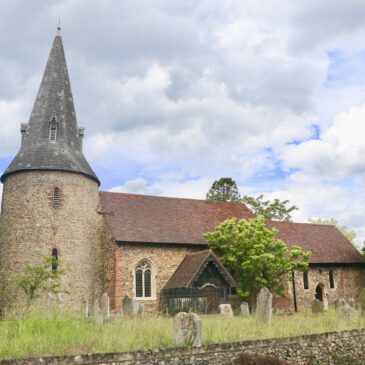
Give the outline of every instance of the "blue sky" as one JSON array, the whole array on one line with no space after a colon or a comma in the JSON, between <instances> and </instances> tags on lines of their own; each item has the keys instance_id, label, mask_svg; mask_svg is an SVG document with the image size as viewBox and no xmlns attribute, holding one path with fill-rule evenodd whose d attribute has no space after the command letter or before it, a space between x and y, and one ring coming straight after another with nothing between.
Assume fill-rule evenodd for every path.
<instances>
[{"instance_id":1,"label":"blue sky","mask_svg":"<svg viewBox=\"0 0 365 365\"><path fill-rule=\"evenodd\" d=\"M263 193L269 198L288 199L300 208L295 214L295 219L304 222L313 217L334 218L358 233L358 244L365 240L365 125L365 46L365 2L361 0L336 1L330 0L280 0L219 0L98 1L82 0L44 1L0 0L0 171L4 170L20 144L19 124L28 120L60 16L62 32L79 125L86 127L84 152L102 182L102 189L147 194L197 198L203 199L212 182L220 177L231 177L237 181L242 194L257 195Z\"/></svg>"}]
</instances>

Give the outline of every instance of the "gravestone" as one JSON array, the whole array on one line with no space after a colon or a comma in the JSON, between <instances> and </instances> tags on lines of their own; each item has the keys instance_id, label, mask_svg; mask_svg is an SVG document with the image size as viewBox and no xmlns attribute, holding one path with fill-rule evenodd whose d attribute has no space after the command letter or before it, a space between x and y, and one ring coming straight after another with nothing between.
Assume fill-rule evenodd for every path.
<instances>
[{"instance_id":1,"label":"gravestone","mask_svg":"<svg viewBox=\"0 0 365 365\"><path fill-rule=\"evenodd\" d=\"M271 323L272 317L272 297L273 299L271 292L266 288L262 288L259 293L257 299L256 318L258 322L267 324Z\"/></svg>"},{"instance_id":2,"label":"gravestone","mask_svg":"<svg viewBox=\"0 0 365 365\"><path fill-rule=\"evenodd\" d=\"M249 306L247 302L242 302L240 306L240 314L244 317L249 317Z\"/></svg>"},{"instance_id":3,"label":"gravestone","mask_svg":"<svg viewBox=\"0 0 365 365\"><path fill-rule=\"evenodd\" d=\"M48 292L47 295L47 313L50 314L55 313L56 307L56 299L53 293Z\"/></svg>"},{"instance_id":4,"label":"gravestone","mask_svg":"<svg viewBox=\"0 0 365 365\"><path fill-rule=\"evenodd\" d=\"M194 313L190 312L188 313L184 312L180 312L174 317L173 324L173 341L174 345L179 346L201 346L202 338L201 325L201 321L199 316Z\"/></svg>"},{"instance_id":5,"label":"gravestone","mask_svg":"<svg viewBox=\"0 0 365 365\"><path fill-rule=\"evenodd\" d=\"M340 306L337 312L339 318L345 320L346 320L350 319L352 314L353 314L354 310L349 304L345 302L342 306Z\"/></svg>"},{"instance_id":6,"label":"gravestone","mask_svg":"<svg viewBox=\"0 0 365 365\"><path fill-rule=\"evenodd\" d=\"M94 303L94 320L97 324L102 325L103 325L103 318L99 305L99 301L96 299Z\"/></svg>"},{"instance_id":7,"label":"gravestone","mask_svg":"<svg viewBox=\"0 0 365 365\"><path fill-rule=\"evenodd\" d=\"M84 318L88 318L89 316L89 306L88 302L84 297L81 302L81 316Z\"/></svg>"},{"instance_id":8,"label":"gravestone","mask_svg":"<svg viewBox=\"0 0 365 365\"><path fill-rule=\"evenodd\" d=\"M126 295L123 299L123 311L124 315L129 316L131 316L133 312L133 300L131 299Z\"/></svg>"},{"instance_id":9,"label":"gravestone","mask_svg":"<svg viewBox=\"0 0 365 365\"><path fill-rule=\"evenodd\" d=\"M57 311L60 312L63 310L63 303L64 299L61 293L58 293L56 296L56 303Z\"/></svg>"},{"instance_id":10,"label":"gravestone","mask_svg":"<svg viewBox=\"0 0 365 365\"><path fill-rule=\"evenodd\" d=\"M229 317L233 317L233 313L232 308L230 304L221 304L219 305L220 315L222 316Z\"/></svg>"},{"instance_id":11,"label":"gravestone","mask_svg":"<svg viewBox=\"0 0 365 365\"><path fill-rule=\"evenodd\" d=\"M140 303L139 301L131 299L127 296L126 295L123 299L123 312L125 316L143 317L144 313L144 307L143 303Z\"/></svg>"},{"instance_id":12,"label":"gravestone","mask_svg":"<svg viewBox=\"0 0 365 365\"><path fill-rule=\"evenodd\" d=\"M322 314L324 311L324 306L323 302L317 299L315 299L311 304L311 310L313 314Z\"/></svg>"},{"instance_id":13,"label":"gravestone","mask_svg":"<svg viewBox=\"0 0 365 365\"><path fill-rule=\"evenodd\" d=\"M108 293L104 293L101 298L100 305L101 313L103 320L103 322L105 322L109 319L110 313L110 300L108 295L106 294Z\"/></svg>"},{"instance_id":14,"label":"gravestone","mask_svg":"<svg viewBox=\"0 0 365 365\"><path fill-rule=\"evenodd\" d=\"M356 308L356 302L354 298L350 298L348 301L348 303L352 308Z\"/></svg>"}]
</instances>

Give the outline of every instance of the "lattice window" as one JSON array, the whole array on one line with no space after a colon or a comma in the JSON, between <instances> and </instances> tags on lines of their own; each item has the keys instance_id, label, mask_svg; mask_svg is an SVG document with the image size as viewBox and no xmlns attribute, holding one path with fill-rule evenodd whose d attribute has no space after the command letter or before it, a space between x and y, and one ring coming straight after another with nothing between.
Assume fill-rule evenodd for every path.
<instances>
[{"instance_id":1,"label":"lattice window","mask_svg":"<svg viewBox=\"0 0 365 365\"><path fill-rule=\"evenodd\" d=\"M334 279L334 275L333 271L329 271L329 277L330 287L332 290L335 286Z\"/></svg>"},{"instance_id":2,"label":"lattice window","mask_svg":"<svg viewBox=\"0 0 365 365\"><path fill-rule=\"evenodd\" d=\"M60 189L56 187L56 188L53 189L53 207L55 208L59 208L60 198Z\"/></svg>"},{"instance_id":3,"label":"lattice window","mask_svg":"<svg viewBox=\"0 0 365 365\"><path fill-rule=\"evenodd\" d=\"M51 255L52 261L51 265L52 270L57 270L58 266L58 252L57 248L53 248L52 251Z\"/></svg>"},{"instance_id":4,"label":"lattice window","mask_svg":"<svg viewBox=\"0 0 365 365\"><path fill-rule=\"evenodd\" d=\"M150 262L146 260L141 260L137 265L135 271L135 293L137 298L148 298L152 297L152 271Z\"/></svg>"},{"instance_id":5,"label":"lattice window","mask_svg":"<svg viewBox=\"0 0 365 365\"><path fill-rule=\"evenodd\" d=\"M51 120L49 124L49 140L52 141L56 141L57 135L57 131L58 123L55 115L54 115Z\"/></svg>"},{"instance_id":6,"label":"lattice window","mask_svg":"<svg viewBox=\"0 0 365 365\"><path fill-rule=\"evenodd\" d=\"M309 283L308 276L308 272L303 272L303 283L304 289L309 289Z\"/></svg>"}]
</instances>

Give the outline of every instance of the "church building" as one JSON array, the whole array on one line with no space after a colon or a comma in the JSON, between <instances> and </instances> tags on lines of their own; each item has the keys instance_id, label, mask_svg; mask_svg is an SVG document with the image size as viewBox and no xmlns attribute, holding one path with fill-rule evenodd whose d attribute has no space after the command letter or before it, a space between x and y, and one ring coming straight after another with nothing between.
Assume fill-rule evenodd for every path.
<instances>
[{"instance_id":1,"label":"church building","mask_svg":"<svg viewBox=\"0 0 365 365\"><path fill-rule=\"evenodd\" d=\"M209 249L203 235L212 230L221 222L230 218L251 218L255 215L242 203L173 198L99 191L100 182L81 151L85 129L78 126L60 30L57 31L37 96L28 123L20 124L21 144L19 151L1 177L3 189L0 223L0 284L7 292L18 293L17 303L25 301L15 284L16 275L24 271L25 266L39 264L44 256L58 257L65 273L62 277L62 287L68 291L64 296L64 307L76 313L84 299L91 305L105 292L109 295L112 309L123 310L123 298L128 297L142 302L146 312L172 311L174 303L185 303L199 297L199 303L213 307L230 301L236 285L234 279ZM278 228L278 236L288 246L297 245L312 252L309 271L305 273L293 272L293 281L287 280L285 298L275 298L275 307L284 310L302 310L308 308L315 298L324 302L325 306L332 306L338 298L357 298L363 285L365 264L363 258L353 246L334 226L285 222L268 222L268 226ZM10 298L2 297L0 301L0 308L8 307Z\"/></svg>"}]
</instances>

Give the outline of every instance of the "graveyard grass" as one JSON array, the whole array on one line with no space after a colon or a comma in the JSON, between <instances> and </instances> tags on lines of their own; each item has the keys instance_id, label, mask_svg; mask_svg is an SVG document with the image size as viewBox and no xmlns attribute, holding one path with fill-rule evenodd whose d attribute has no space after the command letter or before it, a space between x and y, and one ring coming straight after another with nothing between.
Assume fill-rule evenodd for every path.
<instances>
[{"instance_id":1,"label":"graveyard grass","mask_svg":"<svg viewBox=\"0 0 365 365\"><path fill-rule=\"evenodd\" d=\"M38 314L31 314L20 320L16 316L0 322L0 359L89 353L94 352L118 352L157 348L166 348L173 347L172 338L172 318L161 316L146 316L142 318L132 318L124 317L112 320L103 326L98 325L91 320L84 320L71 316L59 315L49 316ZM326 332L346 330L365 327L365 318L356 312L351 319L345 322L339 319L335 311L331 310L324 314L316 316L308 312L293 314L274 315L272 324L269 326L257 324L254 317L246 318L238 316L227 318L216 316L201 316L202 322L203 344L229 342L257 339L292 336Z\"/></svg>"}]
</instances>

